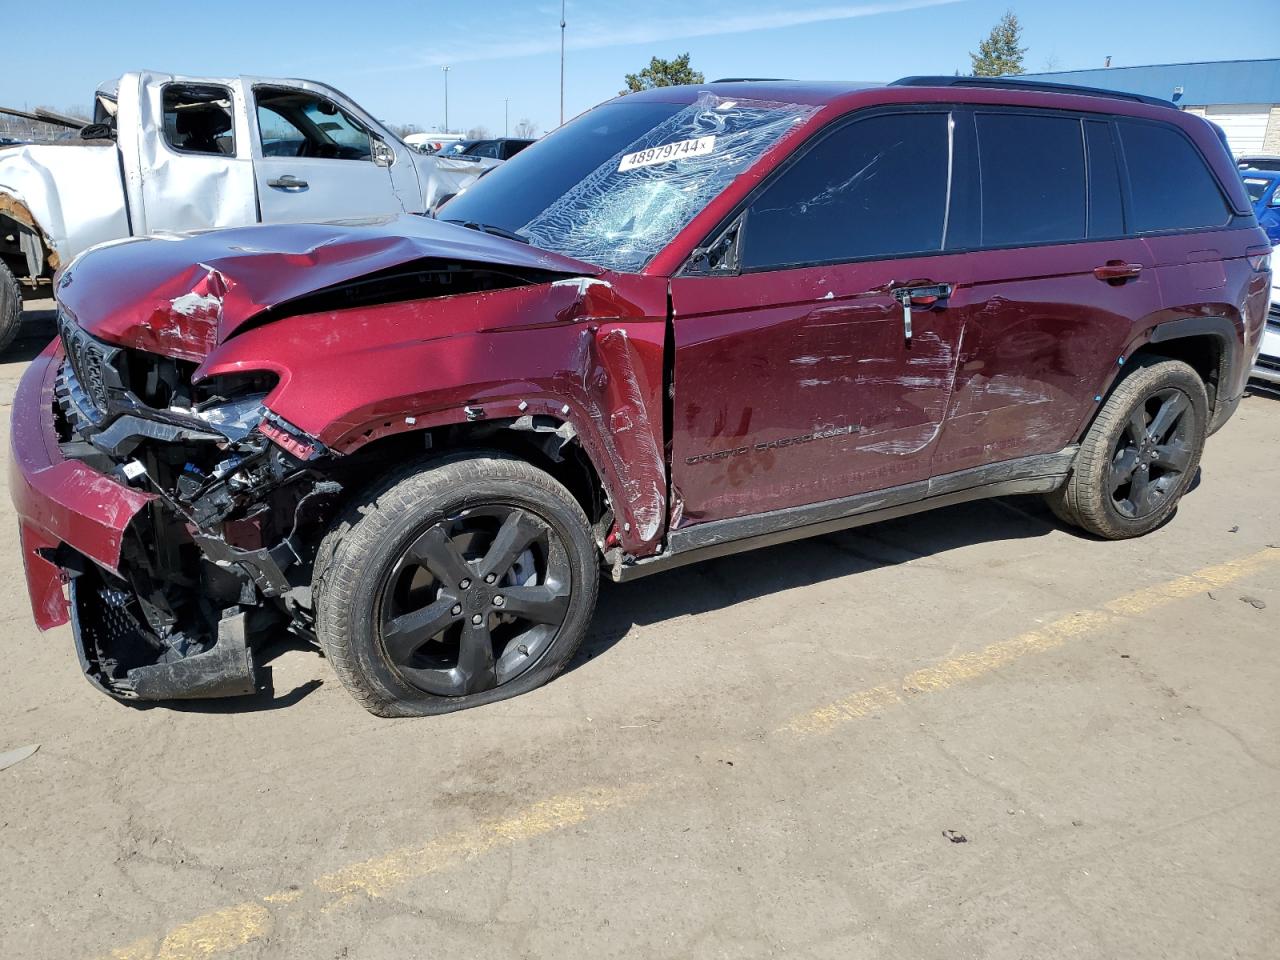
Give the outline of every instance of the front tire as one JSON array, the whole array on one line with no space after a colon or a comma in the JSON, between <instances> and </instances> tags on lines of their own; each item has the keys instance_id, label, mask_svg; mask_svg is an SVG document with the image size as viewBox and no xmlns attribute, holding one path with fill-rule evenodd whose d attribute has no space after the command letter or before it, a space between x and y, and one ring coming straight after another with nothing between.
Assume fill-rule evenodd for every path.
<instances>
[{"instance_id":1,"label":"front tire","mask_svg":"<svg viewBox=\"0 0 1280 960\"><path fill-rule=\"evenodd\" d=\"M380 716L415 716L440 714L504 699L536 688L559 673L577 650L593 613L599 585L598 562L589 524L579 504L559 482L526 462L495 452L481 452L424 464L397 473L356 500L322 542L314 576L317 630L323 649L346 688L369 711Z\"/></svg>"},{"instance_id":2,"label":"front tire","mask_svg":"<svg viewBox=\"0 0 1280 960\"><path fill-rule=\"evenodd\" d=\"M0 259L0 353L7 349L17 336L21 326L23 303L21 292L17 279L6 263Z\"/></svg>"},{"instance_id":3,"label":"front tire","mask_svg":"<svg viewBox=\"0 0 1280 960\"><path fill-rule=\"evenodd\" d=\"M1143 535L1166 523L1194 478L1206 438L1209 417L1207 394L1203 381L1191 366L1176 360L1152 360L1134 368L1113 391L1084 438L1067 482L1046 499L1058 518L1105 539L1124 539Z\"/></svg>"}]
</instances>

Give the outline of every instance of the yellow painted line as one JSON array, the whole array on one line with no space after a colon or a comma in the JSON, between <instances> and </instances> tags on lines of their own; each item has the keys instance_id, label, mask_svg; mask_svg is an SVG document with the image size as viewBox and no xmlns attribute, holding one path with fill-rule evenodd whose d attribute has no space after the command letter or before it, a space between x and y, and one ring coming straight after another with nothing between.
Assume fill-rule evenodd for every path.
<instances>
[{"instance_id":1,"label":"yellow painted line","mask_svg":"<svg viewBox=\"0 0 1280 960\"><path fill-rule=\"evenodd\" d=\"M314 892L288 889L203 915L174 928L162 939L144 938L107 954L104 960L199 960L231 952L271 933L275 908L318 894L317 911L324 912L347 905L363 897L378 897L409 881L455 866L500 847L513 845L583 823L604 810L633 802L648 788L640 784L619 788L596 788L539 802L509 817L492 820L343 868L314 880Z\"/></svg>"},{"instance_id":2,"label":"yellow painted line","mask_svg":"<svg viewBox=\"0 0 1280 960\"><path fill-rule=\"evenodd\" d=\"M828 733L842 725L899 704L922 694L937 691L982 677L1028 655L1055 649L1074 639L1090 635L1173 602L1237 580L1280 562L1280 549L1268 548L1246 557L1205 568L1193 573L1116 598L1097 609L1076 612L1045 626L908 674L896 683L885 683L853 694L791 719L782 729L795 734L812 735Z\"/></svg>"},{"instance_id":3,"label":"yellow painted line","mask_svg":"<svg viewBox=\"0 0 1280 960\"><path fill-rule=\"evenodd\" d=\"M650 788L644 784L624 787L590 789L538 802L509 817L492 820L371 858L317 878L309 889L290 888L202 915L171 930L164 938L149 937L109 952L102 960L199 960L228 953L271 934L277 911L300 901L299 909L328 913L365 898L378 898L413 880L456 866L499 848L529 841L582 823L611 808L630 805ZM943 689L980 677L1030 654L1056 648L1067 642L1185 597L1232 582L1280 561L1280 549L1269 549L1115 599L1100 608L1072 614L1042 628L911 673L898 682L870 688L793 719L782 729L801 734L827 733L839 725L901 703L914 696Z\"/></svg>"},{"instance_id":4,"label":"yellow painted line","mask_svg":"<svg viewBox=\"0 0 1280 960\"><path fill-rule=\"evenodd\" d=\"M496 847L529 840L583 822L592 814L632 799L639 790L594 790L538 803L515 816L435 839L420 847L404 849L350 866L317 879L314 885L322 891L343 898L357 893L372 897L382 896L390 889L409 881L476 857Z\"/></svg>"}]
</instances>

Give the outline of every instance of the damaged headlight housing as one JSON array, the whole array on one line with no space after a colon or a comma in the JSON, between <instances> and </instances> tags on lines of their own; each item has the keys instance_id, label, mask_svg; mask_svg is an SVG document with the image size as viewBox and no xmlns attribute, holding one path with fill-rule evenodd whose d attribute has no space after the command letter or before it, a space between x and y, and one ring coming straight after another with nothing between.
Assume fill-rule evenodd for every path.
<instances>
[{"instance_id":1,"label":"damaged headlight housing","mask_svg":"<svg viewBox=\"0 0 1280 960\"><path fill-rule=\"evenodd\" d=\"M212 377L193 385L193 406L182 412L200 419L233 442L241 440L260 424L267 413L264 400L277 383L277 375L265 372L249 372Z\"/></svg>"}]
</instances>

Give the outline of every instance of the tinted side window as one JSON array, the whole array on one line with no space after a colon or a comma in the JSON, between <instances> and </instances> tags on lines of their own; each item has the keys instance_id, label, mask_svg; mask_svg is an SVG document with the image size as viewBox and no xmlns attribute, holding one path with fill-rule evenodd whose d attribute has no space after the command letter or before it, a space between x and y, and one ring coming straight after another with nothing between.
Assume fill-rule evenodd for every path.
<instances>
[{"instance_id":1,"label":"tinted side window","mask_svg":"<svg viewBox=\"0 0 1280 960\"><path fill-rule=\"evenodd\" d=\"M1118 237L1124 235L1124 225L1118 160L1112 137L1111 128L1107 122L1085 121L1088 173L1089 203L1088 234L1089 238Z\"/></svg>"},{"instance_id":2,"label":"tinted side window","mask_svg":"<svg viewBox=\"0 0 1280 960\"><path fill-rule=\"evenodd\" d=\"M162 93L163 130L166 142L173 149L185 152L229 156L235 156L231 94L229 89L222 87L171 83L164 87Z\"/></svg>"},{"instance_id":3,"label":"tinted side window","mask_svg":"<svg viewBox=\"0 0 1280 960\"><path fill-rule=\"evenodd\" d=\"M491 140L489 141L481 141L466 150L467 155L483 158L500 159L500 142Z\"/></svg>"},{"instance_id":4,"label":"tinted side window","mask_svg":"<svg viewBox=\"0 0 1280 960\"><path fill-rule=\"evenodd\" d=\"M749 209L741 242L740 262L744 270L939 251L942 245L946 209L949 154L947 113L917 113L873 117L851 123L825 137L763 191Z\"/></svg>"},{"instance_id":5,"label":"tinted side window","mask_svg":"<svg viewBox=\"0 0 1280 960\"><path fill-rule=\"evenodd\" d=\"M977 120L982 190L982 245L1005 246L1077 240L1086 237L1086 201L1084 152L1080 121L1074 118L1012 114L979 114Z\"/></svg>"},{"instance_id":6,"label":"tinted side window","mask_svg":"<svg viewBox=\"0 0 1280 960\"><path fill-rule=\"evenodd\" d=\"M1230 215L1216 180L1191 142L1177 130L1163 125L1122 120L1117 122L1129 177L1132 202L1131 232L1142 233L1225 225Z\"/></svg>"}]
</instances>

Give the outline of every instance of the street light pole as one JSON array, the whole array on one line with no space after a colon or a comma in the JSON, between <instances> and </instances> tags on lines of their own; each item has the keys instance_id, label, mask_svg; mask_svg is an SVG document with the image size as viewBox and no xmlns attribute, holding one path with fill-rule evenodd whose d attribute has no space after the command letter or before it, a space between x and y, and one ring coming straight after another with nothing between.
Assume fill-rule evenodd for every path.
<instances>
[{"instance_id":1,"label":"street light pole","mask_svg":"<svg viewBox=\"0 0 1280 960\"><path fill-rule=\"evenodd\" d=\"M441 67L444 74L444 121L445 133L449 133L448 102L448 75L451 68L447 64Z\"/></svg>"},{"instance_id":2,"label":"street light pole","mask_svg":"<svg viewBox=\"0 0 1280 960\"><path fill-rule=\"evenodd\" d=\"M565 30L566 26L565 15L565 0L562 0L562 12L560 24L561 34L560 91L560 125L564 125L564 104L565 82Z\"/></svg>"}]
</instances>

